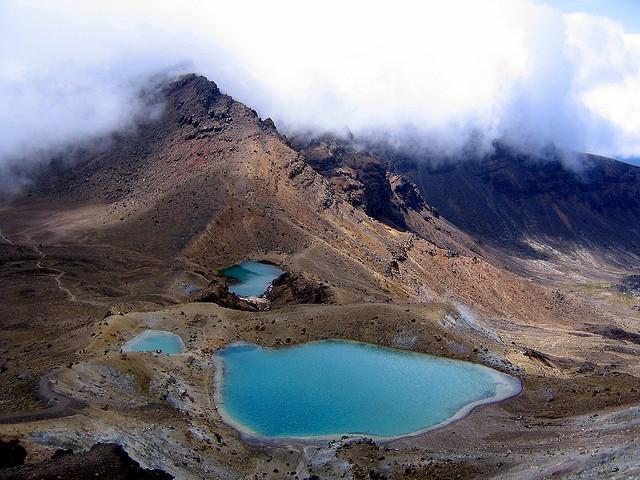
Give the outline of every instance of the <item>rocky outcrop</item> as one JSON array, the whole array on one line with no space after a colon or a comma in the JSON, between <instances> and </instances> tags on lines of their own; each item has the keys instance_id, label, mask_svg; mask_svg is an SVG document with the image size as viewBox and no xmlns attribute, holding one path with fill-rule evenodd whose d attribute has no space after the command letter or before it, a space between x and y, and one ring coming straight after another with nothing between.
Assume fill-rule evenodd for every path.
<instances>
[{"instance_id":1,"label":"rocky outcrop","mask_svg":"<svg viewBox=\"0 0 640 480\"><path fill-rule=\"evenodd\" d=\"M293 304L320 304L333 302L333 294L329 286L306 274L289 272L286 272L273 282L271 287L268 291L265 296L271 303L271 309Z\"/></svg>"},{"instance_id":2,"label":"rocky outcrop","mask_svg":"<svg viewBox=\"0 0 640 480\"><path fill-rule=\"evenodd\" d=\"M63 478L67 480L84 480L90 478L95 478L115 480L172 480L172 476L160 470L151 470L142 468L137 462L131 459L121 446L113 444L96 444L89 451L77 454L67 451L55 454L48 460L38 463L22 465L0 470L0 479L25 480L29 479L48 480L57 480Z\"/></svg>"},{"instance_id":3,"label":"rocky outcrop","mask_svg":"<svg viewBox=\"0 0 640 480\"><path fill-rule=\"evenodd\" d=\"M223 307L246 311L256 311L260 309L254 304L246 300L239 297L235 294L229 291L227 286L219 280L214 280L210 282L208 286L195 292L190 296L189 301L194 302L204 302L215 303Z\"/></svg>"},{"instance_id":4,"label":"rocky outcrop","mask_svg":"<svg viewBox=\"0 0 640 480\"><path fill-rule=\"evenodd\" d=\"M634 275L627 277L624 281L612 286L611 288L616 291L626 295L635 296L640 296L640 275Z\"/></svg>"},{"instance_id":5,"label":"rocky outcrop","mask_svg":"<svg viewBox=\"0 0 640 480\"><path fill-rule=\"evenodd\" d=\"M252 297L248 299L244 299L229 291L228 287L223 280L214 279L208 286L195 292L190 296L189 301L194 302L208 302L215 303L223 307L246 311L257 311L272 308L277 308L293 304L311 304L332 303L333 295L329 286L307 274L286 272L274 281L266 293L261 297Z\"/></svg>"},{"instance_id":6,"label":"rocky outcrop","mask_svg":"<svg viewBox=\"0 0 640 480\"><path fill-rule=\"evenodd\" d=\"M392 191L402 202L401 208L419 211L426 208L426 204L416 185L410 182L404 177L402 175L394 174L389 174L388 176Z\"/></svg>"},{"instance_id":7,"label":"rocky outcrop","mask_svg":"<svg viewBox=\"0 0 640 480\"><path fill-rule=\"evenodd\" d=\"M404 231L407 227L400 208L395 204L394 192L388 176L388 166L385 162L370 155L366 152L359 151L351 142L327 135L317 139L294 138L293 143L296 149L304 155L306 163L319 173L328 179L333 190L343 196L354 207L361 208L371 217L396 228ZM419 204L418 199L411 199L414 203Z\"/></svg>"},{"instance_id":8,"label":"rocky outcrop","mask_svg":"<svg viewBox=\"0 0 640 480\"><path fill-rule=\"evenodd\" d=\"M0 468L5 468L12 467L24 464L27 454L26 450L20 444L18 440L4 441L0 439Z\"/></svg>"},{"instance_id":9,"label":"rocky outcrop","mask_svg":"<svg viewBox=\"0 0 640 480\"><path fill-rule=\"evenodd\" d=\"M628 331L618 327L612 326L592 326L586 329L589 331L598 334L606 338L614 340L621 340L629 342L640 345L640 334Z\"/></svg>"}]
</instances>

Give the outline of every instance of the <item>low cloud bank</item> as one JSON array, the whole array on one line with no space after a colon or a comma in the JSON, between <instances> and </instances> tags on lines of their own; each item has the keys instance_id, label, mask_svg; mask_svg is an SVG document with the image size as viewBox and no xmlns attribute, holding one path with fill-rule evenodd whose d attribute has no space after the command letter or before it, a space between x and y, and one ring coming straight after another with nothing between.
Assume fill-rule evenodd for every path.
<instances>
[{"instance_id":1,"label":"low cloud bank","mask_svg":"<svg viewBox=\"0 0 640 480\"><path fill-rule=\"evenodd\" d=\"M17 181L9 173L44 152L134 126L137 116L150 114L137 93L154 77L196 71L217 82L221 89L273 119L283 131L349 131L364 138L382 138L394 145L417 145L440 155L454 155L470 145L481 153L497 139L524 150L538 150L552 143L560 148L623 157L640 156L640 35L625 32L621 25L604 18L580 14L567 15L528 0L478 1L468 0L390 2L386 1L264 2L197 2L55 1L20 0L0 3L0 173L6 186Z\"/></svg>"}]
</instances>

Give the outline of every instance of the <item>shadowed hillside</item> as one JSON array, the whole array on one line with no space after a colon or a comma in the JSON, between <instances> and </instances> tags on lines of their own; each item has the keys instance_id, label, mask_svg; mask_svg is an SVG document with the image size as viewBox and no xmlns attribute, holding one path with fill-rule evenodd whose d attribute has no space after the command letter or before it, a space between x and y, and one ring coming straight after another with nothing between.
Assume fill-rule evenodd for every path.
<instances>
[{"instance_id":1,"label":"shadowed hillside","mask_svg":"<svg viewBox=\"0 0 640 480\"><path fill-rule=\"evenodd\" d=\"M401 158L394 159L393 167L416 183L426 201L437 208L445 218L466 232L485 241L524 253L535 254L528 242L533 240L567 249L585 247L600 251L624 265L637 267L640 258L640 168L602 157L587 155L576 157L568 167L559 159L538 159L516 154L504 148L498 148L493 155L482 160L456 161L439 164Z\"/></svg>"}]
</instances>

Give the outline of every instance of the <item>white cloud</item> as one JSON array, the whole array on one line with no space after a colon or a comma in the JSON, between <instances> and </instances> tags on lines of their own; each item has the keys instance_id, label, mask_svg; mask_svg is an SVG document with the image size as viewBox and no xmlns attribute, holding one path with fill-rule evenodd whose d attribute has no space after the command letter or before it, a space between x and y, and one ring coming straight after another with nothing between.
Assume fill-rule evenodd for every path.
<instances>
[{"instance_id":1,"label":"white cloud","mask_svg":"<svg viewBox=\"0 0 640 480\"><path fill-rule=\"evenodd\" d=\"M498 137L525 148L537 148L551 141L565 148L615 155L640 155L640 37L626 34L619 23L583 14L567 15L528 0L352 1L301 2L296 0L213 2L129 1L19 0L0 2L0 166L35 152L132 126L133 115L141 109L136 93L150 75L170 69L183 71L196 70L218 83L221 88L286 128L350 129L363 135L375 132L397 142L407 140L407 132L443 149L452 149L479 135L485 145Z\"/></svg>"},{"instance_id":2,"label":"white cloud","mask_svg":"<svg viewBox=\"0 0 640 480\"><path fill-rule=\"evenodd\" d=\"M599 122L589 126L592 138L597 139L592 148L616 155L625 156L637 156L640 152L640 34L626 34L620 25L602 18L579 14L566 17L569 44L576 61L575 88L583 105ZM601 126L601 131L597 130L596 126Z\"/></svg>"}]
</instances>

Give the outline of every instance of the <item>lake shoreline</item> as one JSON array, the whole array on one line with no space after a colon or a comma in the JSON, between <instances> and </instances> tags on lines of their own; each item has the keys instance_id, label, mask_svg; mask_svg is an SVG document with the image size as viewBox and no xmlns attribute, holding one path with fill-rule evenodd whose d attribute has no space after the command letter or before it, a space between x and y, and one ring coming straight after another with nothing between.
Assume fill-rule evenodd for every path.
<instances>
[{"instance_id":1,"label":"lake shoreline","mask_svg":"<svg viewBox=\"0 0 640 480\"><path fill-rule=\"evenodd\" d=\"M238 432L244 442L255 445L293 445L297 444L314 445L327 442L351 439L370 439L378 443L390 443L397 440L421 435L447 426L468 416L475 410L484 406L500 404L520 395L523 390L523 383L520 379L499 371L487 366L463 360L458 360L396 348L392 348L364 342L339 339L317 340L295 345L279 347L264 347L248 342L233 342L214 352L211 359L214 371L212 381L212 395L214 407L223 422ZM217 353L227 348L239 346L256 346L261 349L274 351L279 350L301 348L305 346L322 343L334 343L351 344L373 348L389 350L409 355L422 356L447 362L465 363L485 369L496 380L496 391L492 396L474 401L463 406L451 416L436 424L410 432L389 436L364 433L339 433L323 435L300 435L272 436L260 434L236 419L227 411L222 394L224 386L224 361Z\"/></svg>"}]
</instances>

